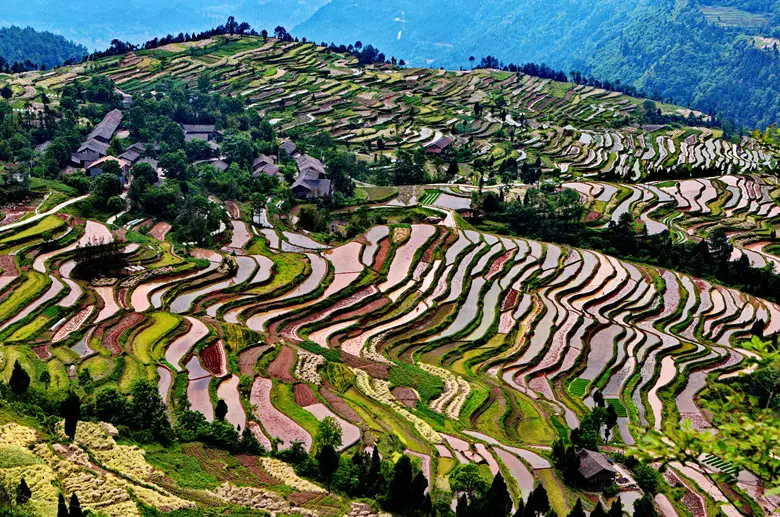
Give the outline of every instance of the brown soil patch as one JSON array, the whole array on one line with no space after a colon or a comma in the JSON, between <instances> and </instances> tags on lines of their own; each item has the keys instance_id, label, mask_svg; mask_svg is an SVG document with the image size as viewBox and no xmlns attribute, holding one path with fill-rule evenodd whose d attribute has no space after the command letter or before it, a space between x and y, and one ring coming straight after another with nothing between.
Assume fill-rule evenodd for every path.
<instances>
[{"instance_id":1,"label":"brown soil patch","mask_svg":"<svg viewBox=\"0 0 780 517\"><path fill-rule=\"evenodd\" d=\"M326 400L334 412L339 416L357 425L363 424L363 422L358 415L346 402L333 392L323 387L322 386L319 390L320 395Z\"/></svg>"},{"instance_id":2,"label":"brown soil patch","mask_svg":"<svg viewBox=\"0 0 780 517\"><path fill-rule=\"evenodd\" d=\"M390 250L390 242L388 238L380 240L372 268L376 271L380 271L381 270Z\"/></svg>"},{"instance_id":3,"label":"brown soil patch","mask_svg":"<svg viewBox=\"0 0 780 517\"><path fill-rule=\"evenodd\" d=\"M52 355L47 345L37 346L32 348L32 350L41 360L45 360L49 359Z\"/></svg>"},{"instance_id":4,"label":"brown soil patch","mask_svg":"<svg viewBox=\"0 0 780 517\"><path fill-rule=\"evenodd\" d=\"M341 351L341 357L347 365L353 368L357 368L362 370L369 374L373 378L386 380L388 377L389 366L388 365L366 360Z\"/></svg>"},{"instance_id":5,"label":"brown soil patch","mask_svg":"<svg viewBox=\"0 0 780 517\"><path fill-rule=\"evenodd\" d=\"M13 256L7 255L0 255L0 267L2 270L2 276L11 276L15 277L19 275L18 269L15 264L15 260Z\"/></svg>"},{"instance_id":6,"label":"brown soil patch","mask_svg":"<svg viewBox=\"0 0 780 517\"><path fill-rule=\"evenodd\" d=\"M201 352L200 356L204 366L208 370L217 377L221 377L227 374L226 367L226 354L222 341L217 341L217 342L207 347Z\"/></svg>"},{"instance_id":7,"label":"brown soil patch","mask_svg":"<svg viewBox=\"0 0 780 517\"><path fill-rule=\"evenodd\" d=\"M514 308L517 302L520 292L514 289L511 289L503 300L501 310L502 312L511 308Z\"/></svg>"},{"instance_id":8,"label":"brown soil patch","mask_svg":"<svg viewBox=\"0 0 780 517\"><path fill-rule=\"evenodd\" d=\"M271 347L267 345L264 345L251 348L241 352L238 357L238 361L239 371L241 375L254 375L254 368L260 356Z\"/></svg>"},{"instance_id":9,"label":"brown soil patch","mask_svg":"<svg viewBox=\"0 0 780 517\"><path fill-rule=\"evenodd\" d=\"M293 389L296 403L301 407L305 407L317 403L318 401L315 396L311 389L307 384L300 383L295 385Z\"/></svg>"},{"instance_id":10,"label":"brown soil patch","mask_svg":"<svg viewBox=\"0 0 780 517\"><path fill-rule=\"evenodd\" d=\"M241 464L253 475L263 483L273 485L281 484L265 472L259 465L258 457L247 455L238 455L236 457Z\"/></svg>"},{"instance_id":11,"label":"brown soil patch","mask_svg":"<svg viewBox=\"0 0 780 517\"><path fill-rule=\"evenodd\" d=\"M400 402L408 407L412 408L416 406L418 400L417 396L415 392L412 388L404 387L396 387L391 390L392 395Z\"/></svg>"},{"instance_id":12,"label":"brown soil patch","mask_svg":"<svg viewBox=\"0 0 780 517\"><path fill-rule=\"evenodd\" d=\"M389 298L382 297L349 312L340 315L332 321L335 323L367 315L379 310L390 302Z\"/></svg>"},{"instance_id":13,"label":"brown soil patch","mask_svg":"<svg viewBox=\"0 0 780 517\"><path fill-rule=\"evenodd\" d=\"M596 220L600 218L602 214L598 212L594 211L590 211L585 218L585 222L595 221Z\"/></svg>"},{"instance_id":14,"label":"brown soil patch","mask_svg":"<svg viewBox=\"0 0 780 517\"><path fill-rule=\"evenodd\" d=\"M288 500L293 503L297 506L301 506L310 502L314 500L322 497L322 494L315 492L295 492L288 495Z\"/></svg>"},{"instance_id":15,"label":"brown soil patch","mask_svg":"<svg viewBox=\"0 0 780 517\"><path fill-rule=\"evenodd\" d=\"M514 253L514 250L509 250L495 260L491 265L488 273L486 277L487 279L491 279L493 277L499 272L501 271L504 265Z\"/></svg>"},{"instance_id":16,"label":"brown soil patch","mask_svg":"<svg viewBox=\"0 0 780 517\"><path fill-rule=\"evenodd\" d=\"M137 326L145 319L145 315L141 313L131 313L126 316L118 323L105 331L102 342L103 346L113 354L111 355L115 357L122 353L122 349L119 343L119 339L121 335Z\"/></svg>"},{"instance_id":17,"label":"brown soil patch","mask_svg":"<svg viewBox=\"0 0 780 517\"><path fill-rule=\"evenodd\" d=\"M226 201L225 204L227 210L232 219L240 219L240 211L238 205L233 201Z\"/></svg>"},{"instance_id":18,"label":"brown soil patch","mask_svg":"<svg viewBox=\"0 0 780 517\"><path fill-rule=\"evenodd\" d=\"M426 248L423 254L422 258L422 262L430 263L432 261L433 253L450 234L448 232L438 229L438 234L434 242Z\"/></svg>"},{"instance_id":19,"label":"brown soil patch","mask_svg":"<svg viewBox=\"0 0 780 517\"><path fill-rule=\"evenodd\" d=\"M147 234L160 241L164 241L167 234L171 230L171 225L165 222L157 222L149 231Z\"/></svg>"},{"instance_id":20,"label":"brown soil patch","mask_svg":"<svg viewBox=\"0 0 780 517\"><path fill-rule=\"evenodd\" d=\"M267 374L271 377L287 382L295 382L291 372L292 367L295 362L295 353L290 347L283 347L277 356L268 367Z\"/></svg>"}]
</instances>

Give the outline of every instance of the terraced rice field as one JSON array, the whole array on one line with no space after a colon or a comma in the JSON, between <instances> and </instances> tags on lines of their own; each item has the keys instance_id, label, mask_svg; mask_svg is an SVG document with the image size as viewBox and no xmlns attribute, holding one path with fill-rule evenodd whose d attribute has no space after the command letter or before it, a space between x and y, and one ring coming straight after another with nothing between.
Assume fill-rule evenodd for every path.
<instances>
[{"instance_id":1,"label":"terraced rice field","mask_svg":"<svg viewBox=\"0 0 780 517\"><path fill-rule=\"evenodd\" d=\"M682 132L654 126L628 128L618 122L642 110L642 100L592 87L493 70L478 70L462 73L372 65L358 68L355 57L334 53L311 43L295 44L245 37L240 40L214 39L195 56L190 48L168 47L126 56L98 60L95 67L114 80L122 90L132 95L154 91L162 76L176 83L194 86L203 73L211 77L214 90L241 97L284 130L294 128L310 132L328 131L339 141L358 147L382 139L388 149L414 150L446 135L454 137L457 146L473 139L476 147L491 151L513 130L526 151L513 153L520 158L532 151L569 176L604 174L635 182L676 166L711 167L721 173L758 171L772 166L778 159L757 141L747 136L738 145L718 137L705 127ZM89 72L81 68L63 67L52 72L27 74L26 89L56 92L63 85ZM751 15L737 9L702 6L702 10L707 18L724 25L753 25L766 20L761 14ZM490 113L476 119L467 107L479 99L500 97L506 100L506 116ZM381 200L394 192L376 194ZM671 113L678 109L663 107Z\"/></svg>"},{"instance_id":2,"label":"terraced rice field","mask_svg":"<svg viewBox=\"0 0 780 517\"><path fill-rule=\"evenodd\" d=\"M298 439L310 448L318 420L333 415L344 431L344 449L360 441L365 431L396 433L423 462L447 457L483 464L492 472L504 468L520 494L527 495L549 464L529 447L548 445L554 436L551 414L558 413L574 427L599 389L619 416L619 431L611 438L618 444L633 444L640 429L651 425L661 431L688 417L702 429L710 425L695 398L710 373L737 368L745 356L737 347L759 317L771 328L780 328L780 307L708 282L646 266L626 263L596 252L427 224L376 226L347 244L332 248L292 236L306 267L295 282L268 299L252 293L258 286L274 281L277 253L256 257L197 251L209 264L149 280L131 281L133 274L109 287L74 281L82 293L73 304L57 305L62 296L51 292L52 284L64 291L70 250L48 255L43 272L21 268L0 307L6 337L36 324L31 344L50 342L37 361L63 360L96 373L125 390L138 378L155 379L166 401L171 401L176 375L186 377L184 394L194 410L214 419L214 396L228 402L227 421L237 427L248 427L264 443L278 437L285 448ZM736 217L744 211L767 212L759 193L774 188L768 183L748 188L752 175L708 180L696 188L676 188L664 202L676 204L675 194L702 211L728 192L745 192L759 203L732 201ZM645 199L657 200L667 186L639 185L624 210L641 211ZM210 311L207 300L228 287L235 293L237 309ZM227 339L226 328L259 331L249 341ZM591 195L609 190L595 182L571 186ZM238 389L239 374L255 377L248 397ZM383 274L369 268L384 245ZM700 351L693 361L677 352L686 346ZM156 309L142 313L131 310L145 301ZM712 458L712 466L731 473L731 467ZM679 387L676 396L662 396L671 384ZM14 357L30 361L17 347ZM33 252L38 244L34 239L26 244ZM237 267L218 267L232 259ZM262 263L267 271L255 282ZM144 250L129 248L131 258Z\"/></svg>"}]
</instances>

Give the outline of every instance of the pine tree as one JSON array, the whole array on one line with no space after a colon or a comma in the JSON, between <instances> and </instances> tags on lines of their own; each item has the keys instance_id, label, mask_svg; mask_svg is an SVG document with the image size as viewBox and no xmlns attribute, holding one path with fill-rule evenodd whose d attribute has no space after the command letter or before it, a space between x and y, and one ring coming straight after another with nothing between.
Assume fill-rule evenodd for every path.
<instances>
[{"instance_id":1,"label":"pine tree","mask_svg":"<svg viewBox=\"0 0 780 517\"><path fill-rule=\"evenodd\" d=\"M412 494L412 467L410 458L404 454L396 463L394 467L393 477L388 490L388 500L392 509L401 512L409 506L410 500L410 494Z\"/></svg>"},{"instance_id":2,"label":"pine tree","mask_svg":"<svg viewBox=\"0 0 780 517\"><path fill-rule=\"evenodd\" d=\"M59 493L58 498L58 502L57 517L69 517L68 508L66 504L65 499L62 493Z\"/></svg>"},{"instance_id":3,"label":"pine tree","mask_svg":"<svg viewBox=\"0 0 780 517\"><path fill-rule=\"evenodd\" d=\"M468 499L465 494L460 496L457 503L456 510L456 517L467 517L469 514L469 504Z\"/></svg>"},{"instance_id":4,"label":"pine tree","mask_svg":"<svg viewBox=\"0 0 780 517\"><path fill-rule=\"evenodd\" d=\"M409 498L409 504L410 508L418 508L425 503L425 491L428 487L428 482L425 476L422 472L418 472L412 480L412 491Z\"/></svg>"},{"instance_id":5,"label":"pine tree","mask_svg":"<svg viewBox=\"0 0 780 517\"><path fill-rule=\"evenodd\" d=\"M228 407L226 403L223 399L219 399L215 408L215 418L219 421L224 421L225 417L228 412Z\"/></svg>"},{"instance_id":6,"label":"pine tree","mask_svg":"<svg viewBox=\"0 0 780 517\"><path fill-rule=\"evenodd\" d=\"M74 492L70 499L69 508L68 512L70 517L83 517L83 514L79 500L75 492Z\"/></svg>"},{"instance_id":7,"label":"pine tree","mask_svg":"<svg viewBox=\"0 0 780 517\"><path fill-rule=\"evenodd\" d=\"M22 478L16 489L16 504L21 506L25 504L31 499L32 493L26 482L25 478Z\"/></svg>"},{"instance_id":8,"label":"pine tree","mask_svg":"<svg viewBox=\"0 0 780 517\"><path fill-rule=\"evenodd\" d=\"M318 464L319 462L320 473L327 483L328 490L330 490L330 485L333 475L337 470L339 466L339 455L331 445L325 445L319 452L317 455Z\"/></svg>"},{"instance_id":9,"label":"pine tree","mask_svg":"<svg viewBox=\"0 0 780 517\"><path fill-rule=\"evenodd\" d=\"M568 517L586 517L586 515L583 508L581 499L578 499L574 507L568 515Z\"/></svg>"},{"instance_id":10,"label":"pine tree","mask_svg":"<svg viewBox=\"0 0 780 517\"><path fill-rule=\"evenodd\" d=\"M620 499L616 498L611 507L608 513L608 517L623 517L623 512L622 503Z\"/></svg>"},{"instance_id":11,"label":"pine tree","mask_svg":"<svg viewBox=\"0 0 780 517\"><path fill-rule=\"evenodd\" d=\"M597 503L596 508L591 512L590 517L607 517L607 513L603 506L599 503L601 502Z\"/></svg>"},{"instance_id":12,"label":"pine tree","mask_svg":"<svg viewBox=\"0 0 780 517\"><path fill-rule=\"evenodd\" d=\"M11 376L9 381L9 385L13 393L18 396L24 394L27 390L30 384L30 377L17 360L15 361Z\"/></svg>"},{"instance_id":13,"label":"pine tree","mask_svg":"<svg viewBox=\"0 0 780 517\"><path fill-rule=\"evenodd\" d=\"M533 490L534 502L534 511L543 515L547 513L550 509L550 506L548 496L546 490L542 484L540 484Z\"/></svg>"},{"instance_id":14,"label":"pine tree","mask_svg":"<svg viewBox=\"0 0 780 517\"><path fill-rule=\"evenodd\" d=\"M384 484L381 478L381 459L379 455L378 449L376 446L373 448L370 465L368 471L366 483L367 495L374 496L378 494L384 490L383 484Z\"/></svg>"},{"instance_id":15,"label":"pine tree","mask_svg":"<svg viewBox=\"0 0 780 517\"><path fill-rule=\"evenodd\" d=\"M513 516L514 517L522 517L524 516L525 506L524 502L521 498L518 502L517 510L515 512Z\"/></svg>"},{"instance_id":16,"label":"pine tree","mask_svg":"<svg viewBox=\"0 0 780 517\"><path fill-rule=\"evenodd\" d=\"M64 424L64 432L72 441L75 437L78 421L80 417L80 412L81 402L79 397L75 393L71 392L60 404L61 416L65 419Z\"/></svg>"},{"instance_id":17,"label":"pine tree","mask_svg":"<svg viewBox=\"0 0 780 517\"><path fill-rule=\"evenodd\" d=\"M512 500L503 477L500 472L495 476L491 485L482 503L479 515L483 517L507 517L511 511L512 507Z\"/></svg>"},{"instance_id":18,"label":"pine tree","mask_svg":"<svg viewBox=\"0 0 780 517\"><path fill-rule=\"evenodd\" d=\"M658 517L658 513L655 507L653 498L648 492L645 495L634 503L634 515L644 517Z\"/></svg>"}]
</instances>

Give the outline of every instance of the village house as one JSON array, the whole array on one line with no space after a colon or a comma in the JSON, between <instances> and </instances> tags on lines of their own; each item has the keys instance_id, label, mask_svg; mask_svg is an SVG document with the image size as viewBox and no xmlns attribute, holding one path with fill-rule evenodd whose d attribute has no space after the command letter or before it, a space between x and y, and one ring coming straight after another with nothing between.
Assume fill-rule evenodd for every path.
<instances>
[{"instance_id":1,"label":"village house","mask_svg":"<svg viewBox=\"0 0 780 517\"><path fill-rule=\"evenodd\" d=\"M134 143L125 150L119 157L129 162L133 165L139 162L143 156L145 152L146 148L145 144L141 143Z\"/></svg>"},{"instance_id":2,"label":"village house","mask_svg":"<svg viewBox=\"0 0 780 517\"><path fill-rule=\"evenodd\" d=\"M106 156L109 144L101 142L97 140L88 140L78 148L76 152L71 155L71 162L75 167L83 168L104 156Z\"/></svg>"},{"instance_id":3,"label":"village house","mask_svg":"<svg viewBox=\"0 0 780 517\"><path fill-rule=\"evenodd\" d=\"M92 179L103 173L103 168L106 162L112 161L116 162L120 166L121 172L121 181L122 185L126 185L128 172L131 165L129 161L111 156L106 156L97 160L86 167L87 172Z\"/></svg>"},{"instance_id":4,"label":"village house","mask_svg":"<svg viewBox=\"0 0 780 517\"><path fill-rule=\"evenodd\" d=\"M579 472L582 477L585 484L588 488L602 488L613 483L617 475L617 471L606 456L598 452L582 449L577 452L577 456L579 463Z\"/></svg>"},{"instance_id":5,"label":"village house","mask_svg":"<svg viewBox=\"0 0 780 517\"><path fill-rule=\"evenodd\" d=\"M222 172L226 171L229 167L229 164L223 160L219 158L212 158L210 159L197 161L192 164L197 165L210 165Z\"/></svg>"},{"instance_id":6,"label":"village house","mask_svg":"<svg viewBox=\"0 0 780 517\"><path fill-rule=\"evenodd\" d=\"M263 174L274 177L278 177L282 174L277 166L276 166L274 157L265 155L261 155L253 161L253 178Z\"/></svg>"},{"instance_id":7,"label":"village house","mask_svg":"<svg viewBox=\"0 0 780 517\"><path fill-rule=\"evenodd\" d=\"M442 137L426 147L426 153L431 154L440 155L446 150L450 147L453 142L453 138L447 137Z\"/></svg>"},{"instance_id":8,"label":"village house","mask_svg":"<svg viewBox=\"0 0 780 517\"><path fill-rule=\"evenodd\" d=\"M291 188L295 196L299 198L312 199L317 199L325 197L330 197L332 194L332 182L326 178L325 166L320 160L304 154L300 155L296 158L296 163L298 171L296 179Z\"/></svg>"},{"instance_id":9,"label":"village house","mask_svg":"<svg viewBox=\"0 0 780 517\"><path fill-rule=\"evenodd\" d=\"M287 141L282 142L279 146L280 151L285 151L290 157L295 157L297 153L297 147L295 143L290 140L285 140Z\"/></svg>"},{"instance_id":10,"label":"village house","mask_svg":"<svg viewBox=\"0 0 780 517\"><path fill-rule=\"evenodd\" d=\"M197 125L185 124L181 126L183 127L185 142L190 142L194 140L202 140L208 142L212 149L218 149L216 142L221 141L222 137L222 133L216 130L215 124L205 125L201 124Z\"/></svg>"},{"instance_id":11,"label":"village house","mask_svg":"<svg viewBox=\"0 0 780 517\"><path fill-rule=\"evenodd\" d=\"M110 144L111 140L121 124L123 117L121 110L115 109L108 113L98 125L90 132L85 141L71 157L72 164L77 167L84 167L94 162L107 155L107 151Z\"/></svg>"}]
</instances>

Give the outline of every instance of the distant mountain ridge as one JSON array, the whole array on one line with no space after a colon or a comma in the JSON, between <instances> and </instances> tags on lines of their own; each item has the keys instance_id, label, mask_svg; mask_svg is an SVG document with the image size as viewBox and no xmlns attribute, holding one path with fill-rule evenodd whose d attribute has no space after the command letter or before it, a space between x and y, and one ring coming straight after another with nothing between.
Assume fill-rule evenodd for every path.
<instances>
[{"instance_id":1,"label":"distant mountain ridge","mask_svg":"<svg viewBox=\"0 0 780 517\"><path fill-rule=\"evenodd\" d=\"M59 35L48 32L41 32L29 27L23 28L12 26L0 28L0 57L9 64L28 61L35 65L51 68L62 64L69 60L79 60L87 54L87 48L72 42Z\"/></svg>"},{"instance_id":2,"label":"distant mountain ridge","mask_svg":"<svg viewBox=\"0 0 780 517\"><path fill-rule=\"evenodd\" d=\"M230 15L248 22L258 30L265 29L272 31L276 25L282 25L289 28L307 19L329 0L255 0L251 1L233 0L222 1L218 0L127 0L120 2L107 2L96 0L81 0L77 2L58 2L54 0L3 0L0 10L0 26L7 25L33 26L37 29L50 31L86 46L90 51L106 49L114 38L137 43L165 35L207 30L223 22Z\"/></svg>"},{"instance_id":3,"label":"distant mountain ridge","mask_svg":"<svg viewBox=\"0 0 780 517\"><path fill-rule=\"evenodd\" d=\"M432 0L388 0L381 2L361 0L332 0L309 19L294 28L294 34L319 41L368 41L412 65L454 68L471 66L469 57L495 56L506 63L543 62L555 68L571 71L575 70L606 80L631 84L649 93L706 111L719 113L747 126L762 127L780 121L780 58L770 42L779 37L780 2L776 0L708 0L705 4L696 0L593 0L587 3L576 0L490 0L478 3L468 0L453 0L444 5ZM761 45L754 43L762 36L767 36L770 43Z\"/></svg>"}]
</instances>

